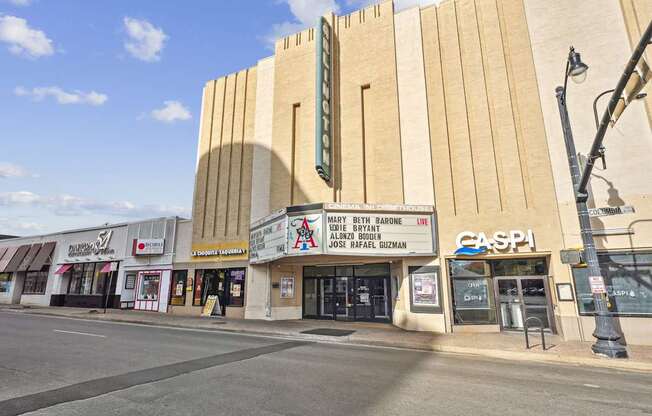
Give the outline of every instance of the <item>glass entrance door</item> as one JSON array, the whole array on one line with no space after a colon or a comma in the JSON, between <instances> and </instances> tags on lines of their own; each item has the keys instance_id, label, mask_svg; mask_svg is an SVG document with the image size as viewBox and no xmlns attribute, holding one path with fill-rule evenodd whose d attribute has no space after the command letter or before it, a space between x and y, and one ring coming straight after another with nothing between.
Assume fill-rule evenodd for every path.
<instances>
[{"instance_id":1,"label":"glass entrance door","mask_svg":"<svg viewBox=\"0 0 652 416\"><path fill-rule=\"evenodd\" d=\"M335 304L336 318L343 320L354 319L353 308L352 302L350 297L349 288L350 287L349 280L354 280L347 277L337 277L335 280Z\"/></svg>"},{"instance_id":2,"label":"glass entrance door","mask_svg":"<svg viewBox=\"0 0 652 416\"><path fill-rule=\"evenodd\" d=\"M500 307L500 311L502 319L502 327L509 329L523 329L523 314L520 296L519 294L518 279L504 278L506 279L497 279L498 293L498 300Z\"/></svg>"},{"instance_id":3,"label":"glass entrance door","mask_svg":"<svg viewBox=\"0 0 652 416\"><path fill-rule=\"evenodd\" d=\"M388 279L384 278L357 278L355 295L356 319L365 320L389 319L389 312Z\"/></svg>"},{"instance_id":4,"label":"glass entrance door","mask_svg":"<svg viewBox=\"0 0 652 416\"><path fill-rule=\"evenodd\" d=\"M549 318L548 302L545 285L545 281L541 278L520 278L521 291L521 295L523 302L526 318L533 317L539 318L545 328L550 328ZM536 322L530 323L531 324L538 325L538 321L532 320Z\"/></svg>"},{"instance_id":5,"label":"glass entrance door","mask_svg":"<svg viewBox=\"0 0 652 416\"><path fill-rule=\"evenodd\" d=\"M536 317L541 320L541 324L547 329L550 329L549 310L549 305L544 277L530 276L524 277L499 277L495 278L495 282L497 298L500 306L501 328L508 329L522 330L527 319L531 317ZM535 320L529 320L529 326L539 326L539 322Z\"/></svg>"},{"instance_id":6,"label":"glass entrance door","mask_svg":"<svg viewBox=\"0 0 652 416\"><path fill-rule=\"evenodd\" d=\"M304 267L303 290L303 318L311 318L345 320L360 320L391 321L391 305L388 264L375 264L356 266L308 266Z\"/></svg>"}]
</instances>

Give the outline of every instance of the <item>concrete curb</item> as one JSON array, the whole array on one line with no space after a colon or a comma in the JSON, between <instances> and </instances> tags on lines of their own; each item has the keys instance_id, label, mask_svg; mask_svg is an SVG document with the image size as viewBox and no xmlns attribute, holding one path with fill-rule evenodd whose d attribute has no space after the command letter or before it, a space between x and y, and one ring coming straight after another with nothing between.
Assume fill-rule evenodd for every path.
<instances>
[{"instance_id":1,"label":"concrete curb","mask_svg":"<svg viewBox=\"0 0 652 416\"><path fill-rule=\"evenodd\" d=\"M189 329L273 337L282 337L297 340L324 342L347 345L396 348L421 351L447 353L499 359L513 361L522 361L594 367L598 368L648 373L652 373L652 363L640 361L620 360L612 360L595 356L591 357L565 356L551 351L545 352L522 352L518 351L474 348L434 344L420 344L401 342L391 342L376 340L355 340L348 336L339 338L275 331L258 331L218 327L196 326L177 324L167 322L163 323L115 317L107 317L103 314L72 315L42 312L37 309L8 309L14 312L34 315L86 320L124 323L172 328Z\"/></svg>"}]
</instances>

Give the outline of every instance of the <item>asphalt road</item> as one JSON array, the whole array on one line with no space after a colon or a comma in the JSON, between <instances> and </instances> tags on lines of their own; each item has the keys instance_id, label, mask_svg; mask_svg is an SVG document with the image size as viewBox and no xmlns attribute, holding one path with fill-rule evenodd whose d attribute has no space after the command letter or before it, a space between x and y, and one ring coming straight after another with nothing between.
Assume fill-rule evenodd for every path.
<instances>
[{"instance_id":1,"label":"asphalt road","mask_svg":"<svg viewBox=\"0 0 652 416\"><path fill-rule=\"evenodd\" d=\"M163 328L38 316L5 311L0 313L0 415L28 414L33 415L334 415L591 415L595 414L652 415L652 375L590 368L492 360L462 356L383 348L374 348L307 342L216 332Z\"/></svg>"}]
</instances>

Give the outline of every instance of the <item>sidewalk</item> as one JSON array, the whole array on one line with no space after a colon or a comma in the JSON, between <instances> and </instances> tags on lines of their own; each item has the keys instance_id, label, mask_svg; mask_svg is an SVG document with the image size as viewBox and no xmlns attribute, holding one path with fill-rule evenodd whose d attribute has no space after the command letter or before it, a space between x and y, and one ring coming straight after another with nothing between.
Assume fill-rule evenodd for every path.
<instances>
[{"instance_id":1,"label":"sidewalk","mask_svg":"<svg viewBox=\"0 0 652 416\"><path fill-rule=\"evenodd\" d=\"M189 317L129 310L108 310L105 316L102 310L56 307L33 307L25 308L15 305L0 305L0 310L30 314L60 316L72 318L135 323L139 324L255 334L325 342L392 347L472 355L511 360L558 363L647 372L652 372L652 346L628 345L630 356L629 360L611 360L592 355L589 342L568 342L555 335L546 334L546 342L548 349L544 352L541 348L539 333L531 333L531 350L526 350L523 333L436 334L435 333L406 331L388 324L352 322L302 320L276 321ZM316 329L334 329L354 332L344 336L311 335L302 332Z\"/></svg>"}]
</instances>

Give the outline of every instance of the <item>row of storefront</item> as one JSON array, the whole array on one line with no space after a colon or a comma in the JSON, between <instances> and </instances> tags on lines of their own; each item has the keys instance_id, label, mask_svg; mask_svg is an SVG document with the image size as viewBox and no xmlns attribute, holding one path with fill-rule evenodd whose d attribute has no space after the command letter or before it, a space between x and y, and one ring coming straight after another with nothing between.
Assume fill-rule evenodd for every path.
<instances>
[{"instance_id":1,"label":"row of storefront","mask_svg":"<svg viewBox=\"0 0 652 416\"><path fill-rule=\"evenodd\" d=\"M409 330L445 333L520 330L530 321L568 339L592 340L594 291L601 289L629 344L652 344L652 204L652 172L632 174L631 166L646 166L652 153L652 116L631 104L619 124L628 137L636 138L638 151L627 154L610 151L609 168L591 180L591 220L604 281L598 286L583 266L580 237L554 92L569 42L583 45L582 58L591 62L591 77L569 102L579 147L587 150L595 127L592 114L581 107L618 79L620 67L601 58L607 55L624 64L639 21L649 21L652 16L636 16L639 0L596 0L601 5L588 10L577 0L553 7L538 0L488 1L469 8L467 2L453 0L425 8L412 8L395 14L392 1L383 1L346 16L326 15L315 27L277 40L274 56L259 61L254 67L207 82L203 91L192 221L168 218L0 242L0 302L49 305L128 308L188 315L217 315L247 319L323 319L384 322Z\"/></svg>"},{"instance_id":2,"label":"row of storefront","mask_svg":"<svg viewBox=\"0 0 652 416\"><path fill-rule=\"evenodd\" d=\"M593 298L585 267L572 267L573 281L566 283L555 278L552 250L538 246L533 229L498 232L487 246L485 235L466 231L458 233L455 251L442 256L438 249L437 219L431 206L383 206L329 203L290 207L252 224L249 243L191 249L191 220L168 218L26 238L0 241L0 303L98 308L118 308L192 315L206 314L248 319L316 319L385 322L409 329L443 332L522 330L526 319L533 317L551 332L561 332L564 323L559 316L560 305L577 306L579 323L591 328ZM602 253L600 259L608 290L610 311L621 318L642 319L652 316L652 286L648 284L652 267L652 253ZM212 296L215 303L207 313L206 306Z\"/></svg>"},{"instance_id":3,"label":"row of storefront","mask_svg":"<svg viewBox=\"0 0 652 416\"><path fill-rule=\"evenodd\" d=\"M0 240L0 303L97 308L131 308L166 312L167 307L176 231L178 227L183 227L183 220L173 217L69 231L41 236Z\"/></svg>"}]
</instances>

